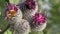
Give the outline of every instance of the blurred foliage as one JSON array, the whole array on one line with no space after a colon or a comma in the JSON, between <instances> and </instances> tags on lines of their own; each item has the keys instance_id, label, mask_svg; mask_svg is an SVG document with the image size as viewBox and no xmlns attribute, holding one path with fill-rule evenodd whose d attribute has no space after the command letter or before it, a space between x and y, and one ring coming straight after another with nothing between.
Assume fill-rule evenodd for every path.
<instances>
[{"instance_id":1,"label":"blurred foliage","mask_svg":"<svg viewBox=\"0 0 60 34\"><path fill-rule=\"evenodd\" d=\"M48 21L47 26L45 30L41 32L32 32L29 34L60 34L60 0L48 0L49 4L50 2L51 7L50 11L49 9L50 17L48 17ZM6 3L9 2L8 0L0 0L0 29L4 30L8 24L8 23L4 21L2 17L1 12L5 10L4 9L6 5ZM9 29L5 31L4 34L12 34L12 33ZM17 2L18 1L14 0L15 4ZM41 1L46 2L47 0L43 0ZM41 0L37 0L39 1ZM0 34L1 34L1 33L0 32ZM10 1L11 2L11 0ZM6 2L6 1L7 1L7 2ZM15 1L16 1L16 2L15 2Z\"/></svg>"}]
</instances>

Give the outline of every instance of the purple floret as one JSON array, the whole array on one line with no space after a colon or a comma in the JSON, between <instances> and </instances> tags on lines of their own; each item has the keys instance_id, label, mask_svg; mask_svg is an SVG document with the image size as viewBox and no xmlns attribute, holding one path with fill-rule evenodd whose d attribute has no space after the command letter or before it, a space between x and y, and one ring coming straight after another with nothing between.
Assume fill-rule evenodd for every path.
<instances>
[{"instance_id":1,"label":"purple floret","mask_svg":"<svg viewBox=\"0 0 60 34\"><path fill-rule=\"evenodd\" d=\"M18 7L16 5L12 4L8 4L7 7L8 12L9 10L13 10L17 11L18 9Z\"/></svg>"},{"instance_id":2,"label":"purple floret","mask_svg":"<svg viewBox=\"0 0 60 34\"><path fill-rule=\"evenodd\" d=\"M32 0L26 0L26 3L25 3L28 8L31 9L35 9L36 5L36 1Z\"/></svg>"},{"instance_id":3,"label":"purple floret","mask_svg":"<svg viewBox=\"0 0 60 34\"><path fill-rule=\"evenodd\" d=\"M46 16L45 15L41 13L38 13L33 16L33 20L35 24L42 24L46 22Z\"/></svg>"}]
</instances>

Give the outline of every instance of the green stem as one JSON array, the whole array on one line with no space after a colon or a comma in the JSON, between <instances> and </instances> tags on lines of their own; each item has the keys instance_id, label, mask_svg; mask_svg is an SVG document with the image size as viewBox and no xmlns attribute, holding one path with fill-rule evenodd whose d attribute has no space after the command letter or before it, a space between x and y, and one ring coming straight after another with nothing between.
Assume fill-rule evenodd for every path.
<instances>
[{"instance_id":1,"label":"green stem","mask_svg":"<svg viewBox=\"0 0 60 34\"><path fill-rule=\"evenodd\" d=\"M3 28L2 32L0 32L2 34L11 26L9 25L4 29Z\"/></svg>"},{"instance_id":2,"label":"green stem","mask_svg":"<svg viewBox=\"0 0 60 34\"><path fill-rule=\"evenodd\" d=\"M43 30L43 33L46 34L47 34L47 29Z\"/></svg>"}]
</instances>

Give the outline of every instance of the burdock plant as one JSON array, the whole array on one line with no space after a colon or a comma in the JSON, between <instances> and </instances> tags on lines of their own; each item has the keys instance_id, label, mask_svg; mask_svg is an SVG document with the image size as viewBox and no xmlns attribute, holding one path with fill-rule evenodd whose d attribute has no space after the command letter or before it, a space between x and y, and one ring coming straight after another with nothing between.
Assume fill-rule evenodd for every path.
<instances>
[{"instance_id":1,"label":"burdock plant","mask_svg":"<svg viewBox=\"0 0 60 34\"><path fill-rule=\"evenodd\" d=\"M18 2L18 4L16 3L15 5L14 1L12 4L11 0L9 3L7 3L5 11L3 15L4 15L5 19L10 25L11 27L12 25L13 31L14 29L13 34L29 34L31 30L34 31L39 31L39 32L44 30L46 26L47 22L47 20L46 16L42 13L38 12L38 5L36 1L37 0L27 0L21 3ZM18 1L19 0L17 0L17 1Z\"/></svg>"}]
</instances>

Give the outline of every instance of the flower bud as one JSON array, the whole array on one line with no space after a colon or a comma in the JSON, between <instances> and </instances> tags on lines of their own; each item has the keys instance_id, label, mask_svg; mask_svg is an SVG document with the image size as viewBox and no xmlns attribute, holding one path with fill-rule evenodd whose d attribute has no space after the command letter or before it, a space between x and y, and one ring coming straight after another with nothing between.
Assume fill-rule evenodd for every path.
<instances>
[{"instance_id":1,"label":"flower bud","mask_svg":"<svg viewBox=\"0 0 60 34\"><path fill-rule=\"evenodd\" d=\"M14 24L15 34L28 34L30 31L30 26L28 21L23 19L20 20L22 21L17 21L15 25Z\"/></svg>"}]
</instances>

